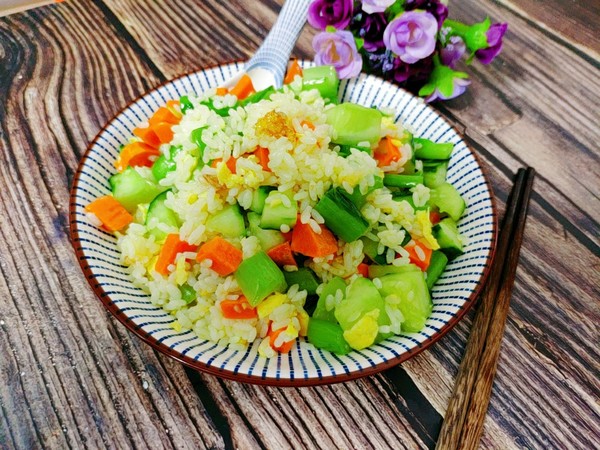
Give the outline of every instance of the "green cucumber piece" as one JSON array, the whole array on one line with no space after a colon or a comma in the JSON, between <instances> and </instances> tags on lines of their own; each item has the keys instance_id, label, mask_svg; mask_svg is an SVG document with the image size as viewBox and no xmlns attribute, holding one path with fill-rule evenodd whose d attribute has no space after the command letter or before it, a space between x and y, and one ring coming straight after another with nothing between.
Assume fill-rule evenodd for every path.
<instances>
[{"instance_id":1,"label":"green cucumber piece","mask_svg":"<svg viewBox=\"0 0 600 450\"><path fill-rule=\"evenodd\" d=\"M376 264L381 265L386 265L386 260L385 251L384 249L384 253L380 254L378 252L379 243L370 239L366 237L362 237L361 240L363 243L363 253L372 261Z\"/></svg>"},{"instance_id":2,"label":"green cucumber piece","mask_svg":"<svg viewBox=\"0 0 600 450\"><path fill-rule=\"evenodd\" d=\"M446 254L449 259L453 259L463 253L463 244L455 221L452 218L448 217L442 220L432 228L432 234L439 244L442 251Z\"/></svg>"},{"instance_id":3,"label":"green cucumber piece","mask_svg":"<svg viewBox=\"0 0 600 450\"><path fill-rule=\"evenodd\" d=\"M259 214L252 212L247 213L248 223L248 228L249 234L256 237L259 241L261 247L265 252L276 246L285 242L286 240L282 233L278 230L265 230L260 227L260 223L261 219Z\"/></svg>"},{"instance_id":4,"label":"green cucumber piece","mask_svg":"<svg viewBox=\"0 0 600 450\"><path fill-rule=\"evenodd\" d=\"M339 79L336 71L333 66L316 66L314 67L303 69L302 80L302 90L305 91L313 89L317 89L322 97L329 100L334 103L338 103L338 93Z\"/></svg>"},{"instance_id":5,"label":"green cucumber piece","mask_svg":"<svg viewBox=\"0 0 600 450\"><path fill-rule=\"evenodd\" d=\"M293 199L293 193L291 192L283 193L275 190L270 192L267 196L261 216L260 228L273 229L279 229L283 225L287 226L291 228L296 224L298 210L296 200Z\"/></svg>"},{"instance_id":6,"label":"green cucumber piece","mask_svg":"<svg viewBox=\"0 0 600 450\"><path fill-rule=\"evenodd\" d=\"M426 187L431 188L435 188L445 183L446 179L447 172L448 162L444 161L436 164L432 166L428 166L424 165L423 176L423 183Z\"/></svg>"},{"instance_id":7,"label":"green cucumber piece","mask_svg":"<svg viewBox=\"0 0 600 450\"><path fill-rule=\"evenodd\" d=\"M370 279L380 278L386 275L397 273L402 273L414 271L420 271L421 269L417 266L413 264L408 264L400 266L390 265L370 265L368 271Z\"/></svg>"},{"instance_id":8,"label":"green cucumber piece","mask_svg":"<svg viewBox=\"0 0 600 450\"><path fill-rule=\"evenodd\" d=\"M161 242L166 238L168 232L164 231L157 226L159 224L163 224L173 228L178 229L180 225L179 218L175 212L164 204L169 191L166 191L158 195L150 204L147 213L145 224L148 229L149 233L155 237L156 241Z\"/></svg>"},{"instance_id":9,"label":"green cucumber piece","mask_svg":"<svg viewBox=\"0 0 600 450\"><path fill-rule=\"evenodd\" d=\"M332 128L334 138L332 142L343 145L357 145L363 142L368 142L372 145L376 144L381 138L381 126L382 116L381 112L376 109L366 107L352 103L342 103L331 108L326 111L326 121Z\"/></svg>"},{"instance_id":10,"label":"green cucumber piece","mask_svg":"<svg viewBox=\"0 0 600 450\"><path fill-rule=\"evenodd\" d=\"M287 285L284 275L277 265L270 259L266 253L262 251L244 260L243 260L234 274L237 282L242 292L246 297L251 306L255 306L271 294L275 292L284 293L287 289Z\"/></svg>"},{"instance_id":11,"label":"green cucumber piece","mask_svg":"<svg viewBox=\"0 0 600 450\"><path fill-rule=\"evenodd\" d=\"M130 212L134 212L139 204L149 203L159 194L168 188L156 184L150 171L148 178L144 177L134 167L129 167L122 172L114 175L109 179L109 183L112 187L112 193L114 198L118 201Z\"/></svg>"},{"instance_id":12,"label":"green cucumber piece","mask_svg":"<svg viewBox=\"0 0 600 450\"><path fill-rule=\"evenodd\" d=\"M253 192L252 201L249 209L254 212L260 214L262 213L264 208L265 202L269 193L276 188L269 186L260 186Z\"/></svg>"},{"instance_id":13,"label":"green cucumber piece","mask_svg":"<svg viewBox=\"0 0 600 450\"><path fill-rule=\"evenodd\" d=\"M209 218L206 223L206 230L219 233L225 237L230 238L244 237L246 232L245 227L244 218L238 205L235 204L226 206L220 211Z\"/></svg>"},{"instance_id":14,"label":"green cucumber piece","mask_svg":"<svg viewBox=\"0 0 600 450\"><path fill-rule=\"evenodd\" d=\"M428 289L431 290L436 282L444 271L446 266L448 262L448 258L444 252L440 250L434 250L431 256L430 263L427 269L426 274L427 274L426 281Z\"/></svg>"},{"instance_id":15,"label":"green cucumber piece","mask_svg":"<svg viewBox=\"0 0 600 450\"><path fill-rule=\"evenodd\" d=\"M327 311L326 302L327 297L331 295L335 297L339 289L344 296L347 287L345 281L340 277L336 276L324 285L318 300L312 317L318 319L327 321L337 323L335 316L335 307Z\"/></svg>"},{"instance_id":16,"label":"green cucumber piece","mask_svg":"<svg viewBox=\"0 0 600 450\"><path fill-rule=\"evenodd\" d=\"M299 290L306 290L308 295L315 295L320 282L315 273L310 269L305 267L301 267L297 269L299 270L289 272L285 271L283 273L288 286L291 286L298 283Z\"/></svg>"},{"instance_id":17,"label":"green cucumber piece","mask_svg":"<svg viewBox=\"0 0 600 450\"><path fill-rule=\"evenodd\" d=\"M399 301L397 305L401 312L404 318L402 325L402 331L417 332L423 329L424 325L432 310L433 306L428 288L425 279L424 271L416 270L390 274L380 277L381 285L379 292L383 298L393 295L397 297Z\"/></svg>"},{"instance_id":18,"label":"green cucumber piece","mask_svg":"<svg viewBox=\"0 0 600 450\"><path fill-rule=\"evenodd\" d=\"M437 206L440 212L445 212L456 222L458 221L464 212L466 207L466 203L455 188L450 184L445 182L430 190L430 204L433 206Z\"/></svg>"}]
</instances>

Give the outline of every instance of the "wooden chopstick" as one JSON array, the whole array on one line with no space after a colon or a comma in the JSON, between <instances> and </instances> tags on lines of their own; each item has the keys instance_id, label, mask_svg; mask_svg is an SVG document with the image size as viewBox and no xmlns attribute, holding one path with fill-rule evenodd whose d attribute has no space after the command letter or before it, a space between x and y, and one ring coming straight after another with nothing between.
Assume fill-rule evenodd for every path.
<instances>
[{"instance_id":1,"label":"wooden chopstick","mask_svg":"<svg viewBox=\"0 0 600 450\"><path fill-rule=\"evenodd\" d=\"M495 262L483 291L467 345L436 446L437 450L456 449L473 449L477 448L488 406L499 355L504 328L517 266L532 185L535 172L533 168L519 169L507 206L495 256Z\"/></svg>"}]
</instances>

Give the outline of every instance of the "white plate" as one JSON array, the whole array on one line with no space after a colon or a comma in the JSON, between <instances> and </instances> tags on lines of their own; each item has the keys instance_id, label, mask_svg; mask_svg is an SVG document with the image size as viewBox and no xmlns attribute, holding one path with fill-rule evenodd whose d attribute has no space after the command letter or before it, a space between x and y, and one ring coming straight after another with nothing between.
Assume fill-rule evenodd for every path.
<instances>
[{"instance_id":1,"label":"white plate","mask_svg":"<svg viewBox=\"0 0 600 450\"><path fill-rule=\"evenodd\" d=\"M259 358L256 343L245 351L237 351L196 337L192 331L176 332L172 327L173 317L152 304L145 293L132 285L125 268L121 266L115 238L89 223L84 214L84 207L98 197L110 193L108 178L115 172L114 164L119 152L119 145L127 142L136 127L167 101L191 92L197 93L220 84L242 68L242 63L233 63L193 73L168 82L133 102L106 125L90 145L81 162L71 191L71 238L87 280L107 309L132 331L158 350L193 368L240 381L276 385L312 385L343 381L371 374L400 363L429 346L450 330L471 306L489 270L496 242L496 214L491 188L473 151L469 149L461 136L432 108L411 94L375 76L364 75L341 84L341 100L393 109L396 113L395 118L413 128L417 136L455 144L448 171L448 181L456 187L467 203L467 211L458 224L461 235L465 237L465 253L450 263L432 291L434 309L423 331L393 337L369 348L342 356L319 350L303 340L289 353L270 359Z\"/></svg>"}]
</instances>

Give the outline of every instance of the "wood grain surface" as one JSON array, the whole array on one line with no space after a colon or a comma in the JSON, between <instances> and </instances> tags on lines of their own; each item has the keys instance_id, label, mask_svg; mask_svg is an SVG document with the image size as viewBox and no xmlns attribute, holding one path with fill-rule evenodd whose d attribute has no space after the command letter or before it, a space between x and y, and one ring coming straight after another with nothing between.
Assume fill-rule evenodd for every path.
<instances>
[{"instance_id":1,"label":"wood grain surface","mask_svg":"<svg viewBox=\"0 0 600 450\"><path fill-rule=\"evenodd\" d=\"M472 312L433 348L382 374L352 382L314 388L275 388L246 385L191 371L152 350L109 316L87 286L69 242L67 217L68 193L79 159L100 128L132 99L163 81L186 72L250 56L273 24L282 1L77 0L0 18L0 354L0 449L48 448L434 448L470 327ZM492 65L469 67L473 83L466 95L437 107L467 138L487 170L501 211L517 168L529 164L538 170L496 379L480 448L506 449L527 448L600 449L599 291L600 185L598 114L600 91L598 24L600 15L596 4L570 1L532 2L466 0L450 4L451 17L473 22L486 16L510 23L503 53ZM310 58L313 30L306 28L295 51L296 56Z\"/></svg>"}]
</instances>

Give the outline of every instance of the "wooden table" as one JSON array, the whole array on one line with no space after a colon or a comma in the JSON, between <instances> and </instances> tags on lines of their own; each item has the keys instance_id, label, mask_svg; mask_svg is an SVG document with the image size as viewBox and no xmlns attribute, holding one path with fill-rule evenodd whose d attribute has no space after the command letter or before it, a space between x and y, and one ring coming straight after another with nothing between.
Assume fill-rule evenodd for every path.
<instances>
[{"instance_id":1,"label":"wooden table","mask_svg":"<svg viewBox=\"0 0 600 450\"><path fill-rule=\"evenodd\" d=\"M282 1L195 1L73 0L0 19L0 448L358 448L432 448L435 443L470 328L473 311L436 345L405 363L376 376L341 384L311 388L273 388L241 384L192 371L152 350L107 314L85 281L68 238L68 193L79 158L100 128L132 99L166 80L186 72L251 55L272 25ZM510 23L503 54L491 65L470 68L473 84L465 96L437 107L463 133L485 163L501 212L517 168L529 164L538 171L497 377L481 444L481 448L600 448L599 309L600 132L599 2L487 0L464 0L451 3L451 17L471 22L489 15L495 20ZM306 28L295 51L296 56L310 58L313 30Z\"/></svg>"}]
</instances>

